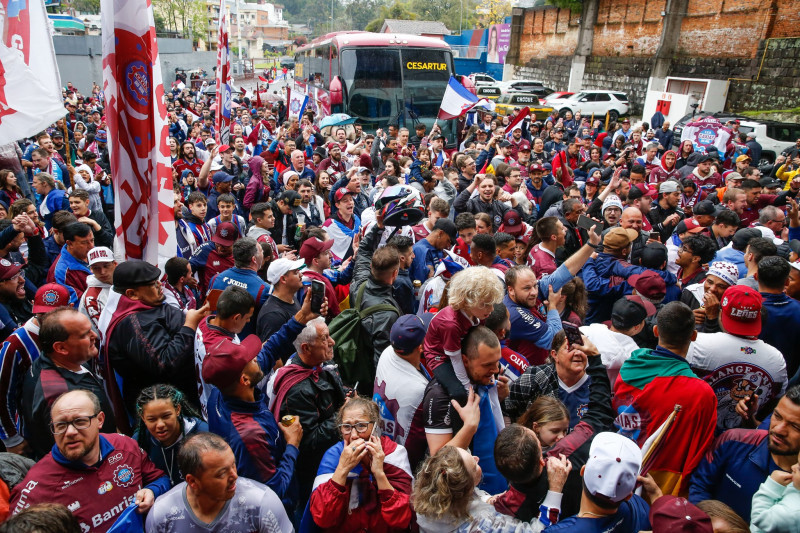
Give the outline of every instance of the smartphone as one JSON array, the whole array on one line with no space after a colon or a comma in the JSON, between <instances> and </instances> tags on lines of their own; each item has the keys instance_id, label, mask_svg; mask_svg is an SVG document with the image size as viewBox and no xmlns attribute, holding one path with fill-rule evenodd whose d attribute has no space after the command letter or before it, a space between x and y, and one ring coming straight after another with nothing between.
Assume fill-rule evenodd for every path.
<instances>
[{"instance_id":1,"label":"smartphone","mask_svg":"<svg viewBox=\"0 0 800 533\"><path fill-rule=\"evenodd\" d=\"M318 280L312 280L311 285L311 289L312 293L311 298L311 311L318 314L320 313L324 301L325 293L325 287L324 283Z\"/></svg>"},{"instance_id":2,"label":"smartphone","mask_svg":"<svg viewBox=\"0 0 800 533\"><path fill-rule=\"evenodd\" d=\"M571 346L577 345L579 346L583 345L583 341L582 336L578 327L574 324L570 322L562 322L562 326L565 332L567 340Z\"/></svg>"},{"instance_id":3,"label":"smartphone","mask_svg":"<svg viewBox=\"0 0 800 533\"><path fill-rule=\"evenodd\" d=\"M595 226L595 232L597 235L601 235L603 227L602 223L598 222L591 218L585 215L581 215L579 218L577 223L578 227L582 228L588 231L591 231L592 226Z\"/></svg>"}]
</instances>

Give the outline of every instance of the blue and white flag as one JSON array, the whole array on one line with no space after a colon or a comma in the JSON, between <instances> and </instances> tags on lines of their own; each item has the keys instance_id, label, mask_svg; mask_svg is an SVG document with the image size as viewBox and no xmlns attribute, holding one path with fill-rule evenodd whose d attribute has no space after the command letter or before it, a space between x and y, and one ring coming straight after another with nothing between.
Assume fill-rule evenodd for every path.
<instances>
[{"instance_id":1,"label":"blue and white flag","mask_svg":"<svg viewBox=\"0 0 800 533\"><path fill-rule=\"evenodd\" d=\"M445 120L457 118L475 108L480 108L486 111L494 112L495 108L494 102L486 99L480 99L457 81L455 77L451 76L448 83L440 108L437 119Z\"/></svg>"}]
</instances>

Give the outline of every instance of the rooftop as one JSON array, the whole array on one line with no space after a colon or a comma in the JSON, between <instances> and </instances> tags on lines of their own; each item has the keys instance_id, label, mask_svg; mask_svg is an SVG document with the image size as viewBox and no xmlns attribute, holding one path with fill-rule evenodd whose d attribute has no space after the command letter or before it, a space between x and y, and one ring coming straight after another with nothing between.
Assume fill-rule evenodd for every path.
<instances>
[{"instance_id":1,"label":"rooftop","mask_svg":"<svg viewBox=\"0 0 800 533\"><path fill-rule=\"evenodd\" d=\"M444 23L436 21L404 20L390 19L386 19L379 33L403 33L415 35L421 35L425 34L430 35L451 35L451 31L447 29Z\"/></svg>"}]
</instances>

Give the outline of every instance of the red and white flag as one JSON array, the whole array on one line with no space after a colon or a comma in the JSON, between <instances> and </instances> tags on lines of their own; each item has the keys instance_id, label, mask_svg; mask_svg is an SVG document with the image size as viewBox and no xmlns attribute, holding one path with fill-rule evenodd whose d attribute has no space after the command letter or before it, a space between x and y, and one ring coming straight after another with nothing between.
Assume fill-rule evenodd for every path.
<instances>
[{"instance_id":1,"label":"red and white flag","mask_svg":"<svg viewBox=\"0 0 800 533\"><path fill-rule=\"evenodd\" d=\"M217 140L220 144L228 144L229 140L231 117L231 89L229 37L227 23L226 4L225 0L220 0L219 17L219 29L216 80L216 97L217 107L215 124Z\"/></svg>"},{"instance_id":2,"label":"red and white flag","mask_svg":"<svg viewBox=\"0 0 800 533\"><path fill-rule=\"evenodd\" d=\"M115 255L121 259L141 259L162 268L167 259L175 256L177 247L173 209L174 202L164 93L151 0L101 0L103 56L103 74L110 163L115 195Z\"/></svg>"},{"instance_id":3,"label":"red and white flag","mask_svg":"<svg viewBox=\"0 0 800 533\"><path fill-rule=\"evenodd\" d=\"M12 0L0 0L0 24L2 28L0 46L0 144L6 144L39 132L66 114L61 95L60 78L53 45L50 22L47 17L43 0L16 1Z\"/></svg>"},{"instance_id":4,"label":"red and white flag","mask_svg":"<svg viewBox=\"0 0 800 533\"><path fill-rule=\"evenodd\" d=\"M506 128L506 137L509 138L512 136L514 130L519 129L522 127L523 120L530 115L530 108L526 106L520 110L517 114L511 121Z\"/></svg>"}]
</instances>

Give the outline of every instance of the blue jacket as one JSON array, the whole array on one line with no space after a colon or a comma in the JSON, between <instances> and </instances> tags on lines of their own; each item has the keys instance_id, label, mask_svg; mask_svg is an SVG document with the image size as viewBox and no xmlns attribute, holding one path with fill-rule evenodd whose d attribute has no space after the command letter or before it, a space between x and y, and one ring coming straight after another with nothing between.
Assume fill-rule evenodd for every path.
<instances>
[{"instance_id":1,"label":"blue jacket","mask_svg":"<svg viewBox=\"0 0 800 533\"><path fill-rule=\"evenodd\" d=\"M61 210L70 210L68 198L66 193L64 190L54 189L43 198L40 206L39 207L39 213L48 230L52 229L52 218L54 213Z\"/></svg>"},{"instance_id":2,"label":"blue jacket","mask_svg":"<svg viewBox=\"0 0 800 533\"><path fill-rule=\"evenodd\" d=\"M54 276L55 282L66 287L69 293L70 297L69 301L70 305L77 307L82 293L85 289L85 280L91 273L88 264L73 257L67 250L66 243L62 248L60 256L57 260L54 269ZM71 285L82 277L84 281L84 287L80 288L81 294ZM81 273L85 273L81 277Z\"/></svg>"},{"instance_id":3,"label":"blue jacket","mask_svg":"<svg viewBox=\"0 0 800 533\"><path fill-rule=\"evenodd\" d=\"M291 487L299 451L296 447L287 445L273 414L268 408L267 399L259 389L255 389L255 402L249 402L230 397L223 397L217 388L212 388L208 404L208 423L210 431L222 436L230 445L235 456L239 475L267 484L283 501L291 500L295 489ZM277 360L293 352L292 343L305 326L292 318L271 336L263 346L257 357L258 365L265 374L271 371Z\"/></svg>"},{"instance_id":4,"label":"blue jacket","mask_svg":"<svg viewBox=\"0 0 800 533\"><path fill-rule=\"evenodd\" d=\"M763 300L763 306L766 310L767 320L763 322L759 338L778 349L782 353L787 365L787 374L790 381L797 374L800 367L800 302L790 297L784 293L778 294L761 293Z\"/></svg>"},{"instance_id":5,"label":"blue jacket","mask_svg":"<svg viewBox=\"0 0 800 533\"><path fill-rule=\"evenodd\" d=\"M771 473L779 468L772 459L768 447L768 430L757 430L732 429L725 432L715 439L711 449L702 460L692 475L688 501L695 503L709 499L719 500L728 505L749 524L752 498L757 491L760 485Z\"/></svg>"},{"instance_id":6,"label":"blue jacket","mask_svg":"<svg viewBox=\"0 0 800 533\"><path fill-rule=\"evenodd\" d=\"M217 274L212 278L209 284L209 290L219 289L223 290L229 286L234 285L245 289L253 298L255 302L254 317L241 333L241 338L245 337L249 334L254 332L255 324L259 311L271 292L271 287L264 281L260 278L256 272L250 269L245 269L234 267Z\"/></svg>"},{"instance_id":7,"label":"blue jacket","mask_svg":"<svg viewBox=\"0 0 800 533\"><path fill-rule=\"evenodd\" d=\"M716 262L721 261L725 261L733 263L739 268L739 280L747 276L747 268L744 262L744 252L736 250L732 247L727 247L719 250L715 255L713 259L710 263L711 266Z\"/></svg>"},{"instance_id":8,"label":"blue jacket","mask_svg":"<svg viewBox=\"0 0 800 533\"><path fill-rule=\"evenodd\" d=\"M581 276L585 284L589 297L589 311L586 318L586 324L602 322L610 319L613 306L616 301L626 295L633 293L633 287L626 281L630 276L644 272L649 269L620 261L615 257L603 252L595 259L589 259L582 269ZM653 270L663 278L668 288L677 284L677 277L667 271Z\"/></svg>"},{"instance_id":9,"label":"blue jacket","mask_svg":"<svg viewBox=\"0 0 800 533\"><path fill-rule=\"evenodd\" d=\"M413 245L413 251L415 256L409 271L409 276L412 281L418 280L424 283L428 278L432 276L429 266L435 274L436 269L443 258L443 252L437 249L429 243L427 239L422 239Z\"/></svg>"}]
</instances>

